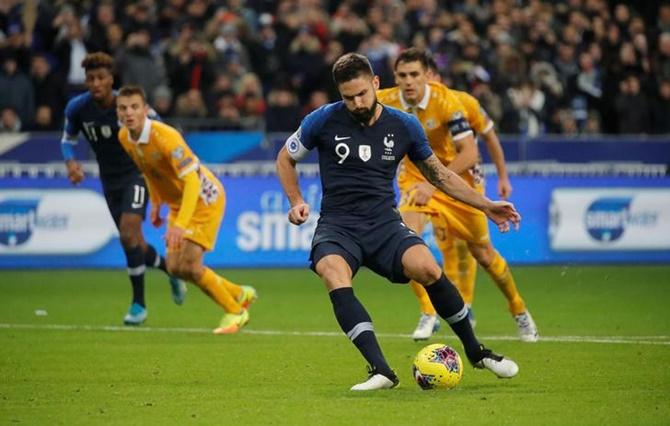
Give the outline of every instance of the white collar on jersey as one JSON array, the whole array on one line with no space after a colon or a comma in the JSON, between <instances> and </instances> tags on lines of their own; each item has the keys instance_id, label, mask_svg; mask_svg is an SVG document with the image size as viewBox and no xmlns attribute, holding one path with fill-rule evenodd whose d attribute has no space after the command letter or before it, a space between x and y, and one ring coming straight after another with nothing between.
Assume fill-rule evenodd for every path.
<instances>
[{"instance_id":1,"label":"white collar on jersey","mask_svg":"<svg viewBox=\"0 0 670 426\"><path fill-rule=\"evenodd\" d=\"M431 89L430 85L426 84L425 89L424 95L422 99L416 106L417 107L425 110L427 107L430 99ZM405 100L403 96L402 91L400 91L400 101L403 108L406 111L411 109L413 105L409 105Z\"/></svg>"},{"instance_id":2,"label":"white collar on jersey","mask_svg":"<svg viewBox=\"0 0 670 426\"><path fill-rule=\"evenodd\" d=\"M138 144L142 143L143 144L147 144L149 141L152 120L147 117L145 120L142 131L137 141L132 141Z\"/></svg>"}]
</instances>

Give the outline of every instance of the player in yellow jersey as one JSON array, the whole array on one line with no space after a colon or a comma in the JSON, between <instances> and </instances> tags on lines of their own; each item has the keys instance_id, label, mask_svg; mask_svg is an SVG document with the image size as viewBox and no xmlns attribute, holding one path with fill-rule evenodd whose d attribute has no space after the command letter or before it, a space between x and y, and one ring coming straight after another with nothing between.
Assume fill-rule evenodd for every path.
<instances>
[{"instance_id":1,"label":"player in yellow jersey","mask_svg":"<svg viewBox=\"0 0 670 426\"><path fill-rule=\"evenodd\" d=\"M170 273L195 284L226 311L219 326L213 331L217 334L229 334L238 332L250 319L246 307L256 299L256 291L251 287L237 285L218 275L211 269L203 265L203 253L213 249L225 208L225 192L220 182L194 155L177 130L165 124L147 118L148 108L143 90L137 86L124 86L119 92L117 98L117 114L123 126L119 132L119 141L145 177L152 206L150 216L152 224L158 227L163 223L160 213L160 205L165 202L170 210L167 219L167 231L164 238L167 246L167 266Z\"/></svg>"},{"instance_id":2,"label":"player in yellow jersey","mask_svg":"<svg viewBox=\"0 0 670 426\"><path fill-rule=\"evenodd\" d=\"M398 181L401 193L400 210L406 224L418 233L422 232L428 220L433 220L438 247L445 253L445 272L451 280L457 282L458 258L454 258L453 251L447 233L466 241L468 250L489 274L507 298L509 309L516 321L521 340L532 342L538 339L537 329L519 293L506 261L493 247L490 241L486 217L479 212L441 193L425 181L407 162L403 161L398 177ZM484 192L483 177L478 167L479 154L469 121L477 122L455 93L442 84L428 81L428 55L418 49L412 48L401 53L395 63L395 72L397 87L380 91L378 95L380 102L416 114L426 132L431 146L440 160L480 192ZM416 284L412 283L412 288L420 302L422 314L419 324L412 337L416 340L426 340L440 325L427 296Z\"/></svg>"}]
</instances>

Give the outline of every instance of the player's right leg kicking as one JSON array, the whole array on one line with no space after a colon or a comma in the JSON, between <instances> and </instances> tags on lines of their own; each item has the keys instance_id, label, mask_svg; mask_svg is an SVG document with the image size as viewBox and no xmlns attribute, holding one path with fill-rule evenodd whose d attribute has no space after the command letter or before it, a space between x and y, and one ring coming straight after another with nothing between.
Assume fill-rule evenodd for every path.
<instances>
[{"instance_id":1,"label":"player's right leg kicking","mask_svg":"<svg viewBox=\"0 0 670 426\"><path fill-rule=\"evenodd\" d=\"M424 285L432 303L438 313L449 325L461 341L468 359L474 368L488 369L501 378L510 378L518 374L518 367L515 362L495 353L481 345L475 336L467 316L467 308L458 291L442 272L425 245L418 244L408 248L401 257L406 276Z\"/></svg>"}]
</instances>

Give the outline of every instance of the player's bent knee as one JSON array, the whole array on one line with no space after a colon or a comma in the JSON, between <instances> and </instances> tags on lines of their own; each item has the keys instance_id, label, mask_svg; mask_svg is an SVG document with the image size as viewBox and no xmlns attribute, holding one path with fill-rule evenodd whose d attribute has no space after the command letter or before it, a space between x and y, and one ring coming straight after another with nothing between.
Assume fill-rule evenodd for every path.
<instances>
[{"instance_id":1,"label":"player's bent knee","mask_svg":"<svg viewBox=\"0 0 670 426\"><path fill-rule=\"evenodd\" d=\"M433 262L423 262L414 265L406 271L406 275L411 279L423 285L429 285L439 280L442 274L442 271L437 263Z\"/></svg>"},{"instance_id":2,"label":"player's bent knee","mask_svg":"<svg viewBox=\"0 0 670 426\"><path fill-rule=\"evenodd\" d=\"M348 280L347 277L351 275L350 267L342 257L333 255L329 255L321 259L316 265L315 269L318 275L323 279L327 281L338 282Z\"/></svg>"},{"instance_id":3,"label":"player's bent knee","mask_svg":"<svg viewBox=\"0 0 670 426\"><path fill-rule=\"evenodd\" d=\"M119 231L119 235L122 246L127 249L135 247L139 244L139 240L136 235L136 234L133 230L121 228Z\"/></svg>"}]
</instances>

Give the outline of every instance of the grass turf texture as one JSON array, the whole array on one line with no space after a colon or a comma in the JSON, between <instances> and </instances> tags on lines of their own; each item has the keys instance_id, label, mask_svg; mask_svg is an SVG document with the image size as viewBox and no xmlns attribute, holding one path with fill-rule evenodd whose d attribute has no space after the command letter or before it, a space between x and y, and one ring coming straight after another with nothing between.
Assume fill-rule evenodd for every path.
<instances>
[{"instance_id":1,"label":"grass turf texture","mask_svg":"<svg viewBox=\"0 0 670 426\"><path fill-rule=\"evenodd\" d=\"M512 380L496 379L491 373L466 367L462 383L452 391L421 391L411 378L411 361L423 344L408 339L418 318L416 303L408 287L391 285L365 270L355 278L355 290L373 318L384 352L402 382L397 390L355 394L347 389L365 378L364 361L340 331L333 316L327 295L315 276L306 270L226 270L226 277L257 287L261 298L251 308L251 322L242 334L216 337L208 332L219 322L220 310L192 285L184 306L178 307L171 302L167 280L157 272L147 273L148 322L136 331L125 331L120 322L129 304L129 285L123 271L0 271L0 424L275 424L364 425L465 423L472 424L667 424L670 420L670 371L666 364L670 359L670 266L584 267L514 267L516 278L545 340L531 345L512 339L517 331L501 294L480 270L476 294L477 334L490 347L517 360L521 374ZM443 341L464 352L445 324L439 334L427 343ZM620 340L654 342L661 344L596 342L621 335ZM595 336L587 341L555 341L564 336ZM54 325L72 325L72 329L47 328ZM48 316L36 316L35 310L47 310ZM103 326L119 326L107 332Z\"/></svg>"}]
</instances>

